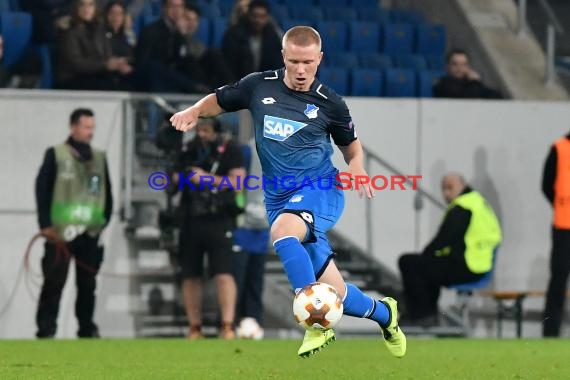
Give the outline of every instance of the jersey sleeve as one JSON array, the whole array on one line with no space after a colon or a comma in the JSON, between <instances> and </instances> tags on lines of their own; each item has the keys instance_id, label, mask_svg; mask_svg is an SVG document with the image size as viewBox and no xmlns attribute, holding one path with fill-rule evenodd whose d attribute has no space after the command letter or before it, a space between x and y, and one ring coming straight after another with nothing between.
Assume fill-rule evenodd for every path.
<instances>
[{"instance_id":1,"label":"jersey sleeve","mask_svg":"<svg viewBox=\"0 0 570 380\"><path fill-rule=\"evenodd\" d=\"M258 82L259 84L260 73L251 73L233 84L224 86L216 89L215 93L219 106L227 112L232 112L248 108L253 91Z\"/></svg>"},{"instance_id":2,"label":"jersey sleeve","mask_svg":"<svg viewBox=\"0 0 570 380\"><path fill-rule=\"evenodd\" d=\"M347 146L353 141L357 139L357 137L354 124L348 108L346 104L342 99L338 99L334 107L328 130L333 139L334 143L339 146Z\"/></svg>"}]
</instances>

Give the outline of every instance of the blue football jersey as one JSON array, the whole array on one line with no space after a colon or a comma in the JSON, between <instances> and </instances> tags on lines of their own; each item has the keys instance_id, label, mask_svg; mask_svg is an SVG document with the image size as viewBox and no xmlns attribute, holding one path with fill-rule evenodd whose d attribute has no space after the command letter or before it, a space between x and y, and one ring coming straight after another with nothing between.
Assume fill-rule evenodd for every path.
<instances>
[{"instance_id":1,"label":"blue football jersey","mask_svg":"<svg viewBox=\"0 0 570 380\"><path fill-rule=\"evenodd\" d=\"M259 186L264 186L266 207L270 209L281 208L293 193L307 183L322 180L324 186L339 173L330 160L333 150L330 137L338 146L346 146L356 139L355 127L348 109L343 99L331 89L315 78L309 91L303 92L293 90L287 87L283 80L285 72L283 68L279 70L250 74L232 85L225 86L216 90L218 105L227 112L249 109L252 115L255 131L256 146L265 179L265 184L260 180Z\"/></svg>"}]
</instances>

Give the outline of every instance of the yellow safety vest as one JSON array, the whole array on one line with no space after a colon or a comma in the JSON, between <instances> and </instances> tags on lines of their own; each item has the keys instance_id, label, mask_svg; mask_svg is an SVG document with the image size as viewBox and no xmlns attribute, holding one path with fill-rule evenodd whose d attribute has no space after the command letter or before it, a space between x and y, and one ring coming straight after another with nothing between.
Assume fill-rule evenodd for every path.
<instances>
[{"instance_id":1,"label":"yellow safety vest","mask_svg":"<svg viewBox=\"0 0 570 380\"><path fill-rule=\"evenodd\" d=\"M464 255L467 266L471 272L476 274L485 273L492 269L494 251L500 243L502 239L502 234L499 222L492 208L482 196L475 190L459 196L450 203L447 212L456 205L472 212L469 225L464 236L464 240L466 248Z\"/></svg>"},{"instance_id":2,"label":"yellow safety vest","mask_svg":"<svg viewBox=\"0 0 570 380\"><path fill-rule=\"evenodd\" d=\"M81 162L72 155L67 144L61 144L55 147L55 154L57 170L57 174L54 186L51 208L51 215L52 223L62 238L66 241L70 241L85 232L94 237L100 233L105 222L104 212L106 200L105 154L101 151L93 149L93 159L88 162Z\"/></svg>"}]
</instances>

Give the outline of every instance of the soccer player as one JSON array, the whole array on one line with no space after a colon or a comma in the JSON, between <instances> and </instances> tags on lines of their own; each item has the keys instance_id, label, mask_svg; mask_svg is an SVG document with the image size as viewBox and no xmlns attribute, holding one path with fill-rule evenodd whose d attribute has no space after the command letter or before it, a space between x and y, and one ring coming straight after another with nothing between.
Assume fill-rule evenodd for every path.
<instances>
[{"instance_id":1,"label":"soccer player","mask_svg":"<svg viewBox=\"0 0 570 380\"><path fill-rule=\"evenodd\" d=\"M325 233L336 224L344 207L344 196L342 190L322 179L334 180L338 172L330 158L334 151L330 141L331 136L343 155L352 177L368 176L363 167L363 151L348 109L342 98L316 78L317 69L323 57L320 34L309 26L296 26L285 32L282 43L282 51L285 67L278 70L250 74L232 85L221 87L192 106L174 115L170 121L177 130L186 131L194 128L199 117L210 117L226 112L249 109L254 120L256 144L263 170L266 209L271 227L270 234L273 245L295 292L317 280L335 286L343 300L344 314L373 320L378 323L388 350L396 357L403 357L406 351L406 337L398 326L396 301L388 296L379 302L364 294L358 287L344 281L332 258L333 254ZM334 331L330 329L324 332L307 331L297 355L307 358L335 340ZM374 197L373 191L369 184L359 184L359 196Z\"/></svg>"}]
</instances>

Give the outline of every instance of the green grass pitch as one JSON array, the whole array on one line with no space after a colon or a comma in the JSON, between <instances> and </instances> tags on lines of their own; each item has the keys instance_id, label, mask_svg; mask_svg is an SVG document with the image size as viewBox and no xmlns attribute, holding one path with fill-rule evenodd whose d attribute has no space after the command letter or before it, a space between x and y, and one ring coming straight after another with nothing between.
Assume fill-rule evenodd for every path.
<instances>
[{"instance_id":1,"label":"green grass pitch","mask_svg":"<svg viewBox=\"0 0 570 380\"><path fill-rule=\"evenodd\" d=\"M402 360L391 357L380 340L341 338L310 359L300 359L296 355L300 340L224 341L213 339L192 342L182 339L95 340L15 341L0 341L0 379L226 379L311 379L415 379L479 379L487 380L502 379L570 379L570 342L566 340L522 340L408 339L408 353Z\"/></svg>"}]
</instances>

